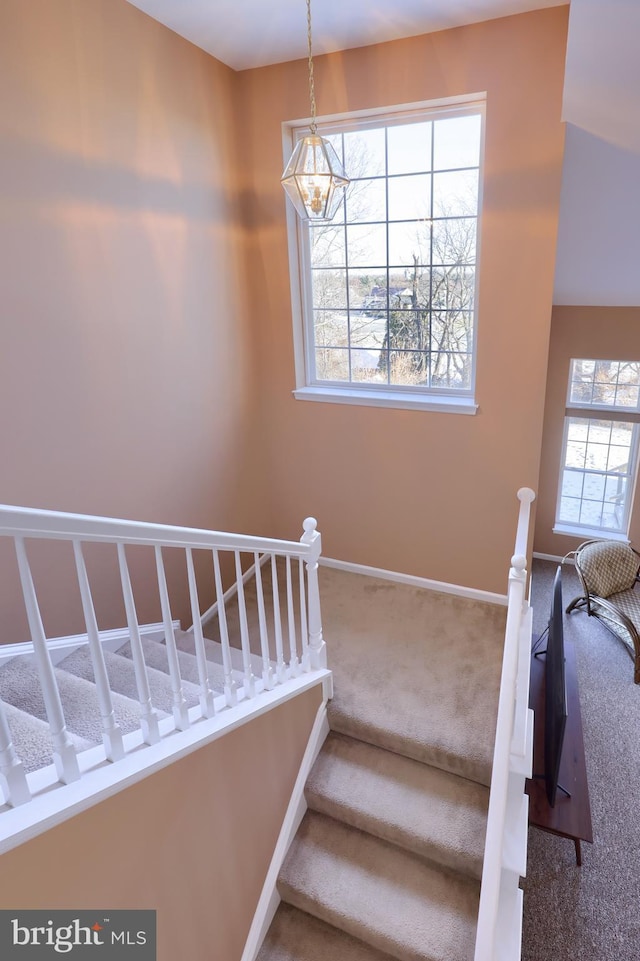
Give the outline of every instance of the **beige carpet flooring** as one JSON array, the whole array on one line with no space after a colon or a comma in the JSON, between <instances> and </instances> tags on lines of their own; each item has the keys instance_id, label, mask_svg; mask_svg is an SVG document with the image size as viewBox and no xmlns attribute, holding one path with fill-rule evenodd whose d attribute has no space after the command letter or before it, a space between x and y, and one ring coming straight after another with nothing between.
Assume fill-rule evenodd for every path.
<instances>
[{"instance_id":1,"label":"beige carpet flooring","mask_svg":"<svg viewBox=\"0 0 640 961\"><path fill-rule=\"evenodd\" d=\"M523 882L524 900L523 961L638 961L640 957L640 840L640 686L633 684L633 663L622 644L596 620L581 612L564 616L565 633L575 644L594 836L594 845L583 844L583 866L576 867L573 842L530 828L527 879ZM535 560L533 570L534 631L539 633L546 625L555 563ZM563 566L564 608L579 591L577 576L572 566Z\"/></svg>"},{"instance_id":2,"label":"beige carpet flooring","mask_svg":"<svg viewBox=\"0 0 640 961\"><path fill-rule=\"evenodd\" d=\"M331 728L489 785L506 613L507 608L322 567L320 577L324 630L336 694L330 708Z\"/></svg>"},{"instance_id":3,"label":"beige carpet flooring","mask_svg":"<svg viewBox=\"0 0 640 961\"><path fill-rule=\"evenodd\" d=\"M499 684L496 666L503 646L506 608L321 566L319 572L323 628L329 664L334 676L336 695L330 707L333 729L391 749L489 785ZM250 580L244 588L255 674L261 676L260 651L255 581ZM272 658L275 662L270 564L261 569ZM279 597L285 658L288 662L288 624L283 568L279 568ZM225 608L230 637L239 637L240 629L237 604L233 599ZM206 624L206 635L217 642L220 636L217 617ZM295 605L294 622L298 622L298 609Z\"/></svg>"},{"instance_id":4,"label":"beige carpet flooring","mask_svg":"<svg viewBox=\"0 0 640 961\"><path fill-rule=\"evenodd\" d=\"M505 608L325 568L320 571L324 631L334 678L334 698L329 707L331 732L311 773L305 792L309 809L284 862L278 885L283 900L259 956L259 961L315 961L321 958L355 961L469 961L473 958L492 751L505 623Z\"/></svg>"}]
</instances>

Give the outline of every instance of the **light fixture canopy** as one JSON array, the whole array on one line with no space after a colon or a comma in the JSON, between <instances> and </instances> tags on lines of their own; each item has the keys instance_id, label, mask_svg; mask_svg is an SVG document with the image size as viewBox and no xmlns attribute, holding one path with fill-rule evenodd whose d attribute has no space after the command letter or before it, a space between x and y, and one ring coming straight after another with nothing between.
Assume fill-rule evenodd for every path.
<instances>
[{"instance_id":1,"label":"light fixture canopy","mask_svg":"<svg viewBox=\"0 0 640 961\"><path fill-rule=\"evenodd\" d=\"M333 218L341 201L344 188L350 183L342 164L332 144L326 139L317 134L312 48L311 19L311 0L307 0L309 87L311 114L310 133L298 140L280 181L302 221L327 222Z\"/></svg>"}]
</instances>

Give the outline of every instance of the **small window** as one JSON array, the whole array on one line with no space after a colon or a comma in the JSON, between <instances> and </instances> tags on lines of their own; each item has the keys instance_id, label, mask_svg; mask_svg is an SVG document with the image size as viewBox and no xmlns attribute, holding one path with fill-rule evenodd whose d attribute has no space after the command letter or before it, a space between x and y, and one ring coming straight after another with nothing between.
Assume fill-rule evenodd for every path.
<instances>
[{"instance_id":1,"label":"small window","mask_svg":"<svg viewBox=\"0 0 640 961\"><path fill-rule=\"evenodd\" d=\"M474 412L475 351L477 320L477 236L480 205L484 102L478 98L464 103L398 108L390 113L342 118L318 123L318 132L331 141L351 180L335 218L328 224L303 224L289 211L291 271L297 346L296 356L297 398L404 406L436 406ZM305 128L290 125L288 149Z\"/></svg>"},{"instance_id":2,"label":"small window","mask_svg":"<svg viewBox=\"0 0 640 961\"><path fill-rule=\"evenodd\" d=\"M573 359L571 363L565 419L556 527L558 532L626 536L637 472L640 425L640 362Z\"/></svg>"}]
</instances>

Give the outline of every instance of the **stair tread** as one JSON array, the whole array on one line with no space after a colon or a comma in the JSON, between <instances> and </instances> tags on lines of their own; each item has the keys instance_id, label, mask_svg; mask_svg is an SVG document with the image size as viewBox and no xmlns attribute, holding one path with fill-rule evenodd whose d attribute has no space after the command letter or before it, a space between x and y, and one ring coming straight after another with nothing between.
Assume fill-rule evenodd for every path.
<instances>
[{"instance_id":1,"label":"stair tread","mask_svg":"<svg viewBox=\"0 0 640 961\"><path fill-rule=\"evenodd\" d=\"M222 647L221 642L204 637L204 643L207 660L215 665L222 665L223 661L222 654ZM179 650L189 654L195 657L195 640L193 634L189 632L176 632L176 644ZM237 671L239 676L243 676L244 670L242 649L230 646L230 657L232 668ZM258 677L262 676L262 658L256 654L251 654L251 665L254 676Z\"/></svg>"},{"instance_id":2,"label":"stair tread","mask_svg":"<svg viewBox=\"0 0 640 961\"><path fill-rule=\"evenodd\" d=\"M389 751L458 776L473 780L484 786L489 786L491 779L491 765L467 758L425 738L422 731L411 731L412 721L407 722L406 730L400 730L401 725L396 725L397 729L383 725L354 711L337 696L328 704L328 717L331 729L357 740L382 747Z\"/></svg>"},{"instance_id":3,"label":"stair tread","mask_svg":"<svg viewBox=\"0 0 640 961\"><path fill-rule=\"evenodd\" d=\"M48 723L32 715L9 703L4 703L3 707L9 724L12 740L17 756L23 763L24 771L28 773L53 764L52 740ZM82 737L70 731L69 736L77 752L82 751L95 746L96 742Z\"/></svg>"},{"instance_id":4,"label":"stair tread","mask_svg":"<svg viewBox=\"0 0 640 961\"><path fill-rule=\"evenodd\" d=\"M331 733L325 742L308 779L305 790L308 806L314 810L356 827L478 879L481 879L489 791L482 785L344 735Z\"/></svg>"},{"instance_id":5,"label":"stair tread","mask_svg":"<svg viewBox=\"0 0 640 961\"><path fill-rule=\"evenodd\" d=\"M322 598L324 635L329 639L335 695L328 709L330 728L483 784L490 785L506 617L505 606L321 566L318 573Z\"/></svg>"},{"instance_id":6,"label":"stair tread","mask_svg":"<svg viewBox=\"0 0 640 961\"><path fill-rule=\"evenodd\" d=\"M138 692L133 661L126 655L105 650L103 652L112 693L127 697L134 703L138 703ZM166 713L171 713L173 701L170 676L147 665L147 674L152 703L155 708ZM81 647L59 663L58 669L67 671L76 677L81 678L93 684L94 680L93 664L88 647ZM198 688L186 680L182 686L188 707L198 702Z\"/></svg>"},{"instance_id":7,"label":"stair tread","mask_svg":"<svg viewBox=\"0 0 640 961\"><path fill-rule=\"evenodd\" d=\"M68 730L97 743L102 742L102 726L96 687L92 682L74 675L57 666L54 671L58 685ZM0 670L0 697L5 701L42 720L46 720L46 712L40 682L34 665L28 659L16 657L7 662ZM112 696L115 718L124 734L140 728L140 706L130 698L113 691ZM159 716L163 716L163 712L158 712Z\"/></svg>"},{"instance_id":8,"label":"stair tread","mask_svg":"<svg viewBox=\"0 0 640 961\"><path fill-rule=\"evenodd\" d=\"M199 676L196 656L177 650L178 659L185 697L190 705L196 702L199 689ZM170 679L166 644L146 639L143 642L143 649L147 666L149 673L156 672L168 680L170 687ZM224 673L221 666L207 660L207 672L211 689L218 693L222 693L224 689ZM126 642L116 653L132 661L132 652L130 642ZM158 684L163 683L158 678Z\"/></svg>"},{"instance_id":9,"label":"stair tread","mask_svg":"<svg viewBox=\"0 0 640 961\"><path fill-rule=\"evenodd\" d=\"M283 902L279 906L268 933L257 957L256 961L393 961L390 955L383 953L346 933Z\"/></svg>"},{"instance_id":10,"label":"stair tread","mask_svg":"<svg viewBox=\"0 0 640 961\"><path fill-rule=\"evenodd\" d=\"M284 900L401 961L471 961L473 956L479 896L479 883L443 868L439 868L392 844L318 813L307 811L283 864L277 887Z\"/></svg>"},{"instance_id":11,"label":"stair tread","mask_svg":"<svg viewBox=\"0 0 640 961\"><path fill-rule=\"evenodd\" d=\"M169 675L168 655L166 643L142 637L142 644L146 662L148 666ZM182 680L199 686L199 676L196 658L194 654L181 649L177 646L178 661ZM219 693L224 692L224 672L221 663L207 659L207 668L211 689ZM115 652L130 659L132 655L130 642L128 641ZM240 679L240 675L234 671L233 676L237 683Z\"/></svg>"}]
</instances>

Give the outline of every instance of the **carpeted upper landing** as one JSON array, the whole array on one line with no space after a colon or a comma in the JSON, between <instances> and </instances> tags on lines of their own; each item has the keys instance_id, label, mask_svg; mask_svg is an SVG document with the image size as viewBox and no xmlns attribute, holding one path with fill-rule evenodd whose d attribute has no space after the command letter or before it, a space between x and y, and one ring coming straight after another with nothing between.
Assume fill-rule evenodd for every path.
<instances>
[{"instance_id":1,"label":"carpeted upper landing","mask_svg":"<svg viewBox=\"0 0 640 961\"><path fill-rule=\"evenodd\" d=\"M334 672L334 698L328 709L332 729L488 785L490 780L507 607L322 567L319 572L323 627L330 669ZM385 683L393 675L393 686Z\"/></svg>"}]
</instances>

